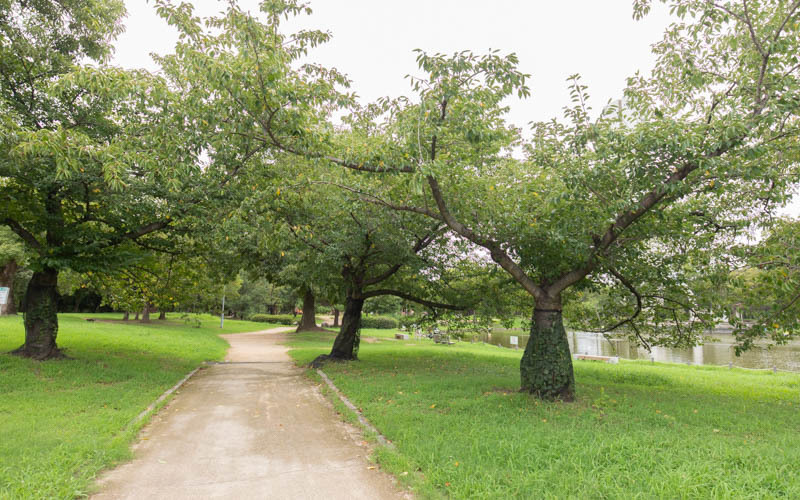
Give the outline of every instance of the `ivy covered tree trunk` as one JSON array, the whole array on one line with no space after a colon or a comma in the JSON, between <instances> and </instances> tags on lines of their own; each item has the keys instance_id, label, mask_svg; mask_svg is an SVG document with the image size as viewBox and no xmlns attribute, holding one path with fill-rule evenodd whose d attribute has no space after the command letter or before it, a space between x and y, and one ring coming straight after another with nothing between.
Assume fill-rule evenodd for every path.
<instances>
[{"instance_id":1,"label":"ivy covered tree trunk","mask_svg":"<svg viewBox=\"0 0 800 500\"><path fill-rule=\"evenodd\" d=\"M0 304L0 316L16 314L16 306L13 294L14 290L13 286L18 266L16 260L11 260L4 265L0 271L0 287L7 287L9 290L6 304Z\"/></svg>"},{"instance_id":2,"label":"ivy covered tree trunk","mask_svg":"<svg viewBox=\"0 0 800 500\"><path fill-rule=\"evenodd\" d=\"M347 361L357 359L360 340L361 319L364 301L364 298L355 298L349 294L346 300L344 313L340 330L335 339L331 352L327 355L322 355L318 357L312 362L312 366L318 367L327 360L340 361Z\"/></svg>"},{"instance_id":3,"label":"ivy covered tree trunk","mask_svg":"<svg viewBox=\"0 0 800 500\"><path fill-rule=\"evenodd\" d=\"M296 332L313 331L323 330L315 324L315 296L310 288L305 288L304 292L303 301L302 315Z\"/></svg>"},{"instance_id":4,"label":"ivy covered tree trunk","mask_svg":"<svg viewBox=\"0 0 800 500\"><path fill-rule=\"evenodd\" d=\"M531 324L530 337L520 364L521 380L521 390L546 400L574 401L575 395L575 386L572 359L567 338L562 319L560 295L551 301L539 301L534 309Z\"/></svg>"},{"instance_id":5,"label":"ivy covered tree trunk","mask_svg":"<svg viewBox=\"0 0 800 500\"><path fill-rule=\"evenodd\" d=\"M57 310L58 296L57 284L58 276L58 271L51 268L47 268L34 272L28 285L24 299L24 310L25 343L12 353L22 356L40 360L63 357L56 345L58 326Z\"/></svg>"}]
</instances>

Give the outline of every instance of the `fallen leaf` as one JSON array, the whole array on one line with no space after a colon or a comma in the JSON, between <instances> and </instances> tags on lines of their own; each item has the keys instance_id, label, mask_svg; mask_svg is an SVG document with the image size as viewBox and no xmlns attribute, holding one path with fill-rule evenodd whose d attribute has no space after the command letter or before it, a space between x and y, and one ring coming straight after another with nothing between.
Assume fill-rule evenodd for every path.
<instances>
[{"instance_id":1,"label":"fallen leaf","mask_svg":"<svg viewBox=\"0 0 800 500\"><path fill-rule=\"evenodd\" d=\"M376 469L376 467L374 466L368 466L368 469L371 470Z\"/></svg>"},{"instance_id":2,"label":"fallen leaf","mask_svg":"<svg viewBox=\"0 0 800 500\"><path fill-rule=\"evenodd\" d=\"M436 407L436 404L433 404L429 407L432 409Z\"/></svg>"}]
</instances>

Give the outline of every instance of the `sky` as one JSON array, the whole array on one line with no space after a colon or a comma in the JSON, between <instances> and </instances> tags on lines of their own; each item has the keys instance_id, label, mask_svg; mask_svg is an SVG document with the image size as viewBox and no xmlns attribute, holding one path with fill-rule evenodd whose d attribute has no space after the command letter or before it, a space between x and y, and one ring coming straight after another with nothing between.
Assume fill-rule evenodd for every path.
<instances>
[{"instance_id":1,"label":"sky","mask_svg":"<svg viewBox=\"0 0 800 500\"><path fill-rule=\"evenodd\" d=\"M522 128L531 121L548 120L562 114L562 108L570 104L566 78L580 72L584 84L588 85L594 109L599 112L609 99L619 99L627 77L639 70L649 72L654 62L649 45L659 40L670 20L665 8L658 3L649 16L640 21L633 21L631 0L564 0L558 1L526 0L401 0L315 0L310 3L314 14L293 20L286 25L287 30L318 28L333 33L332 41L309 54L308 61L334 67L348 75L353 82L353 89L366 103L383 96L410 95L410 89L406 75L416 73L415 49L445 53L468 50L480 53L493 49L518 54L520 70L530 75L531 98L509 100L509 121ZM125 22L127 31L118 39L113 63L124 67L157 70L149 53L171 53L177 34L157 16L151 0L125 0L129 15ZM194 0L197 14L212 15L220 11L224 4L214 0ZM257 0L239 0L243 9L258 13Z\"/></svg>"},{"instance_id":2,"label":"sky","mask_svg":"<svg viewBox=\"0 0 800 500\"><path fill-rule=\"evenodd\" d=\"M563 108L570 104L566 78L579 72L591 98L589 103L597 114L610 100L620 98L626 79L639 71L647 75L656 61L650 50L672 20L666 7L656 1L649 16L639 21L632 20L632 0L493 0L315 0L310 3L314 14L294 19L286 24L286 30L319 29L331 32L333 37L330 42L310 52L307 61L337 68L352 80L352 89L365 104L384 96L412 95L406 75L417 74L414 49L444 53L469 50L479 53L494 49L518 55L520 70L531 75L528 84L532 92L528 99L509 98L509 122L526 129L528 123L562 116ZM158 70L150 55L171 53L177 38L176 32L157 16L152 0L126 0L128 15L125 21L126 30L117 40L113 64L125 67ZM193 0L198 15L205 16L219 13L227 3L214 0ZM258 0L238 0L243 9L258 13ZM784 212L797 216L800 212L800 199L796 198Z\"/></svg>"}]
</instances>

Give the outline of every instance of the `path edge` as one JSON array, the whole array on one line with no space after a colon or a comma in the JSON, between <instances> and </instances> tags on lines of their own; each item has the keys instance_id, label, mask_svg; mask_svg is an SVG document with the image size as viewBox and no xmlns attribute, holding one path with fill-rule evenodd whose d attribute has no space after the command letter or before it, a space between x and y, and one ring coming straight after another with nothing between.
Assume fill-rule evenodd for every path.
<instances>
[{"instance_id":1,"label":"path edge","mask_svg":"<svg viewBox=\"0 0 800 500\"><path fill-rule=\"evenodd\" d=\"M321 369L316 369L316 373L323 379L327 385L337 396L343 404L355 414L360 424L370 431L374 433L378 442L382 445L392 449L395 448L394 444L381 434L376 427L369 422L363 414L344 394Z\"/></svg>"},{"instance_id":2,"label":"path edge","mask_svg":"<svg viewBox=\"0 0 800 500\"><path fill-rule=\"evenodd\" d=\"M162 402L163 402L179 389L194 375L201 369L208 365L205 361L189 373L173 386L164 392L126 425L123 429L130 429L134 427L157 409Z\"/></svg>"}]
</instances>

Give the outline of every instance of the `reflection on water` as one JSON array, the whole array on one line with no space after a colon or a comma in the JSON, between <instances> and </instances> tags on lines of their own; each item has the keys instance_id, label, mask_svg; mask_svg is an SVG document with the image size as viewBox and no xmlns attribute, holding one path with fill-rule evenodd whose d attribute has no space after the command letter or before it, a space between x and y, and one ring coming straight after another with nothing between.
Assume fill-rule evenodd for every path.
<instances>
[{"instance_id":1,"label":"reflection on water","mask_svg":"<svg viewBox=\"0 0 800 500\"><path fill-rule=\"evenodd\" d=\"M639 359L669 362L711 365L731 365L745 368L770 369L774 367L779 369L800 372L800 341L793 341L786 345L773 347L769 349L756 347L738 357L734 353L732 336L722 334L714 335L715 342L711 342L688 349L678 349L662 347L653 347L651 352L624 339L606 339L598 333L577 332L568 332L571 352L592 355L617 356L628 359ZM494 332L487 338L480 339L485 342L506 347L513 347L508 340L511 335L518 336L519 348L524 348L529 336L516 332Z\"/></svg>"}]
</instances>

